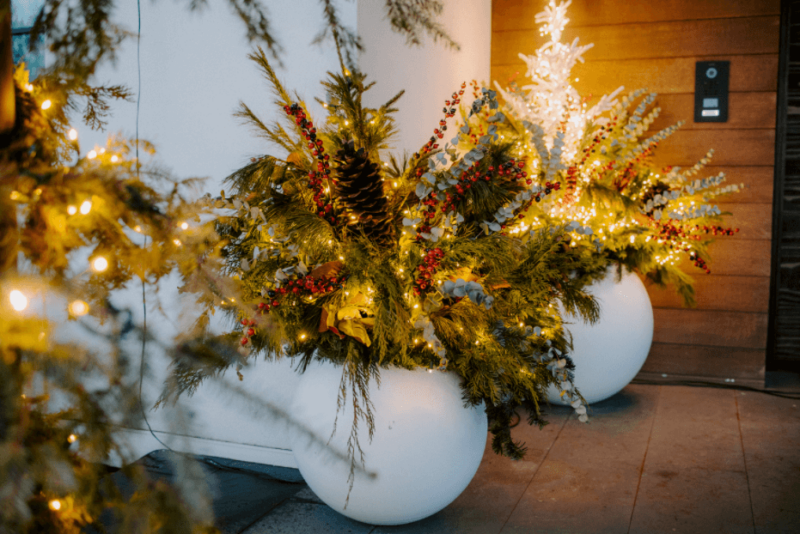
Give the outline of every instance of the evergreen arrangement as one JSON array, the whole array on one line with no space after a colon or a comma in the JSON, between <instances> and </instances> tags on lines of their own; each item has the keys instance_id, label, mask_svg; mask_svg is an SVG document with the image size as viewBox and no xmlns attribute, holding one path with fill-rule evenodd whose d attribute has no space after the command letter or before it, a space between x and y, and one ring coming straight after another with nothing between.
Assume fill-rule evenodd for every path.
<instances>
[{"instance_id":1,"label":"evergreen arrangement","mask_svg":"<svg viewBox=\"0 0 800 534\"><path fill-rule=\"evenodd\" d=\"M694 304L693 280L680 265L684 257L706 273L710 272L708 247L715 237L733 235L738 229L723 226L723 214L714 202L719 196L740 191L743 185L725 184L725 174L701 177L700 173L712 157L713 151L691 168L684 170L677 167L658 168L653 162L653 155L659 144L676 131L682 123L654 133L649 130L661 111L653 106L658 95L640 89L617 99L623 88L603 96L591 108L571 84L573 67L592 46L561 42L571 1L557 3L553 0L536 17L542 35L550 36L548 41L531 56L519 55L526 64L529 84L522 86L513 82L506 90L496 84L506 103L500 112L476 114L470 127L481 133L495 123L503 140L514 145L514 156L528 158L544 175L546 188L549 182L561 186L535 206L537 220L550 224L577 221L590 231L575 231L572 241L592 242L609 263L637 271L659 285L672 284L689 306ZM495 113L502 113L505 120L499 124L492 119ZM518 224L515 230L526 230L532 225Z\"/></svg>"},{"instance_id":2,"label":"evergreen arrangement","mask_svg":"<svg viewBox=\"0 0 800 534\"><path fill-rule=\"evenodd\" d=\"M498 105L493 90L474 91L472 103L465 84L448 99L430 140L415 154L401 162L390 155L395 97L379 108L365 107L362 96L371 86L362 74L343 67L324 81L326 118L315 120L301 99L283 88L263 51L251 55L268 80L284 119L266 125L244 103L239 113L259 134L283 149L283 155L262 155L227 178L232 190L208 201L219 210L213 226L223 242L221 252L239 301L221 306L218 295L201 298L206 310L195 333L201 341L186 349L175 359L174 387L165 398L194 390L205 378L239 362L204 355L201 348L211 342L236 342L241 357L300 358L302 369L317 358L342 365L341 402L355 402L357 416L373 423L366 383L379 379L380 367L428 368L432 372L454 372L461 376L465 400L469 405L486 404L495 451L519 459L525 446L512 440L509 426L515 410L523 408L532 424L544 424L540 399L549 383L561 387L585 422L586 409L572 384L569 342L558 315L557 303L591 321L597 319L597 305L583 288L604 272L605 265L588 243L571 243L570 232L577 224L544 224L529 232L494 231L490 221L499 211L515 222L529 218L536 197L528 183L541 180L532 157L516 155L513 143L500 142ZM221 307L237 320L238 328L220 339L203 333L209 316ZM494 112L494 123L470 150L464 150L471 119ZM358 436L351 435L351 451L358 450Z\"/></svg>"}]
</instances>

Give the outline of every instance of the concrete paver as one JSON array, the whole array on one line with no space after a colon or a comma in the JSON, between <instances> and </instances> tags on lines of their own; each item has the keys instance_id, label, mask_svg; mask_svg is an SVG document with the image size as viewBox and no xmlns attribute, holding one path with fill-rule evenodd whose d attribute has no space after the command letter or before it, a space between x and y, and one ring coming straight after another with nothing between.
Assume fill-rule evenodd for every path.
<instances>
[{"instance_id":1,"label":"concrete paver","mask_svg":"<svg viewBox=\"0 0 800 534\"><path fill-rule=\"evenodd\" d=\"M523 533L599 533L626 532L633 508L642 464L653 423L659 396L659 388L643 386L630 386L626 391L594 406L589 424L583 424L572 418L558 437L550 453L503 529L502 534Z\"/></svg>"},{"instance_id":2,"label":"concrete paver","mask_svg":"<svg viewBox=\"0 0 800 534\"><path fill-rule=\"evenodd\" d=\"M403 534L632 533L639 534L678 533L771 534L800 532L800 400L784 399L757 393L707 388L631 385L614 397L592 407L589 425L579 423L568 408L552 407L549 424L542 431L523 422L513 430L514 437L526 443L529 455L519 462L495 455L488 446L477 474L463 494L444 510L426 519L407 525L390 527L366 525L341 516L322 503L305 483L297 470L252 465L217 459L204 467L215 490L214 510L223 534L304 533ZM159 451L140 460L154 477L172 477L167 452Z\"/></svg>"},{"instance_id":3,"label":"concrete paver","mask_svg":"<svg viewBox=\"0 0 800 534\"><path fill-rule=\"evenodd\" d=\"M787 533L800 533L800 400L787 399L753 393L740 392L735 395L739 410L741 431L751 495L751 499L756 530L758 534Z\"/></svg>"},{"instance_id":4,"label":"concrete paver","mask_svg":"<svg viewBox=\"0 0 800 534\"><path fill-rule=\"evenodd\" d=\"M663 532L744 533L753 533L753 520L750 505L747 477L739 430L734 393L728 390L684 387L661 387L661 395L631 522L630 533L654 534Z\"/></svg>"}]
</instances>

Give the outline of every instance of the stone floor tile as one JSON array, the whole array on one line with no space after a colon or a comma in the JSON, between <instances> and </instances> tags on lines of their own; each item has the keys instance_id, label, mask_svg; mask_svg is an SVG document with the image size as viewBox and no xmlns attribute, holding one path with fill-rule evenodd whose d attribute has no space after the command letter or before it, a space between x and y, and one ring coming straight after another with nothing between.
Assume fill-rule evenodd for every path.
<instances>
[{"instance_id":1,"label":"stone floor tile","mask_svg":"<svg viewBox=\"0 0 800 534\"><path fill-rule=\"evenodd\" d=\"M756 532L765 534L800 532L800 400L786 399L758 393L738 392L737 397L741 429L749 482Z\"/></svg>"},{"instance_id":2,"label":"stone floor tile","mask_svg":"<svg viewBox=\"0 0 800 534\"><path fill-rule=\"evenodd\" d=\"M571 410L563 407L554 407L549 410L548 419L550 423L542 429L528 425L525 420L512 430L512 436L517 440L524 442L528 449L525 459L516 461L495 454L491 448L491 434L489 437L482 462L473 480L463 493L445 509L430 517L408 525L375 528L374 534L404 533L413 534L431 533L442 534L487 534L498 533L525 491L570 415Z\"/></svg>"},{"instance_id":3,"label":"stone floor tile","mask_svg":"<svg viewBox=\"0 0 800 534\"><path fill-rule=\"evenodd\" d=\"M276 510L247 529L241 534L368 534L373 530L373 526L354 521L336 512L326 505L322 504L295 502L288 502L280 506Z\"/></svg>"},{"instance_id":4,"label":"stone floor tile","mask_svg":"<svg viewBox=\"0 0 800 534\"><path fill-rule=\"evenodd\" d=\"M753 532L753 524L745 465L738 425L735 396L731 391L707 388L675 387L662 387L654 424L631 522L631 533L653 534L662 532L717 533L732 534Z\"/></svg>"},{"instance_id":5,"label":"stone floor tile","mask_svg":"<svg viewBox=\"0 0 800 534\"><path fill-rule=\"evenodd\" d=\"M748 492L746 473L737 471L707 470L691 466L680 470L652 469L646 464L639 488L629 534L683 533L688 534L750 534L754 532Z\"/></svg>"},{"instance_id":6,"label":"stone floor tile","mask_svg":"<svg viewBox=\"0 0 800 534\"><path fill-rule=\"evenodd\" d=\"M212 458L210 463L201 462L212 494L215 525L225 534L238 534L244 529L272 511L277 506L307 486L302 482L290 482L269 476L262 472L252 472L227 465L229 461ZM149 476L158 479L174 480L174 468L170 458L176 453L161 450L153 452L136 462L144 466ZM125 493L129 493L132 486L120 471L111 476ZM282 477L296 480L298 475L281 471L286 468L275 468ZM106 523L112 533L114 530L113 521L109 515Z\"/></svg>"},{"instance_id":7,"label":"stone floor tile","mask_svg":"<svg viewBox=\"0 0 800 534\"><path fill-rule=\"evenodd\" d=\"M550 453L548 460L559 461L585 467L598 466L605 469L611 466L633 466L638 469L641 465L647 445L659 396L660 388L651 386L629 385L621 392L604 401L591 406L589 424L582 424L574 417L568 422Z\"/></svg>"},{"instance_id":8,"label":"stone floor tile","mask_svg":"<svg viewBox=\"0 0 800 534\"><path fill-rule=\"evenodd\" d=\"M582 467L548 458L537 473L530 486L502 530L502 534L535 534L564 533L589 534L623 533L627 531L634 502L639 474L639 467L622 463L612 466L595 465ZM560 438L555 446L560 446Z\"/></svg>"},{"instance_id":9,"label":"stone floor tile","mask_svg":"<svg viewBox=\"0 0 800 534\"><path fill-rule=\"evenodd\" d=\"M573 418L569 420L555 442L549 454L503 529L502 533L597 532L626 532L633 508L640 472L657 407L660 387L629 386L617 395L592 407L590 424L583 424Z\"/></svg>"},{"instance_id":10,"label":"stone floor tile","mask_svg":"<svg viewBox=\"0 0 800 534\"><path fill-rule=\"evenodd\" d=\"M677 471L688 469L714 469L744 472L745 468L740 436L736 404L733 391L720 389L670 386L662 388L658 411L647 453L647 465L656 470Z\"/></svg>"}]
</instances>

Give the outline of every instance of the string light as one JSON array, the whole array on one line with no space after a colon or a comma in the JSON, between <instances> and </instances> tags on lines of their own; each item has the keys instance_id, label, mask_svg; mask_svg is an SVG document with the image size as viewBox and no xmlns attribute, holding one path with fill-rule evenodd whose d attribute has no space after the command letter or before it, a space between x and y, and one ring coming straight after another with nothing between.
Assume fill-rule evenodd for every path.
<instances>
[{"instance_id":1,"label":"string light","mask_svg":"<svg viewBox=\"0 0 800 534\"><path fill-rule=\"evenodd\" d=\"M91 160L97 157L97 153L95 150L91 150L87 155L87 158Z\"/></svg>"},{"instance_id":2,"label":"string light","mask_svg":"<svg viewBox=\"0 0 800 534\"><path fill-rule=\"evenodd\" d=\"M69 310L72 315L79 317L85 315L89 310L89 306L85 301L81 300L74 300L69 306Z\"/></svg>"},{"instance_id":3,"label":"string light","mask_svg":"<svg viewBox=\"0 0 800 534\"><path fill-rule=\"evenodd\" d=\"M20 290L14 290L10 292L9 298L12 308L16 311L23 311L27 307L28 303L28 299Z\"/></svg>"},{"instance_id":4,"label":"string light","mask_svg":"<svg viewBox=\"0 0 800 534\"><path fill-rule=\"evenodd\" d=\"M91 263L92 270L99 273L107 270L108 266L108 262L103 256L99 256L94 259Z\"/></svg>"},{"instance_id":5,"label":"string light","mask_svg":"<svg viewBox=\"0 0 800 534\"><path fill-rule=\"evenodd\" d=\"M307 336L305 335L307 334L303 333L299 336L299 338L301 341L305 340Z\"/></svg>"},{"instance_id":6,"label":"string light","mask_svg":"<svg viewBox=\"0 0 800 534\"><path fill-rule=\"evenodd\" d=\"M187 230L189 226L188 223L184 222L183 221L180 225L180 228L183 230Z\"/></svg>"},{"instance_id":7,"label":"string light","mask_svg":"<svg viewBox=\"0 0 800 534\"><path fill-rule=\"evenodd\" d=\"M119 159L117 155L112 155L110 159L110 160L112 163L116 163Z\"/></svg>"},{"instance_id":8,"label":"string light","mask_svg":"<svg viewBox=\"0 0 800 534\"><path fill-rule=\"evenodd\" d=\"M78 136L78 134L77 130L73 128L74 129L70 129L68 133L68 138L73 141L77 140Z\"/></svg>"},{"instance_id":9,"label":"string light","mask_svg":"<svg viewBox=\"0 0 800 534\"><path fill-rule=\"evenodd\" d=\"M67 440L69 443L73 443L77 440L77 436L74 434L70 434L67 439Z\"/></svg>"},{"instance_id":10,"label":"string light","mask_svg":"<svg viewBox=\"0 0 800 534\"><path fill-rule=\"evenodd\" d=\"M86 215L90 212L92 207L92 203L90 200L86 200L81 204L80 209L80 213L84 215Z\"/></svg>"},{"instance_id":11,"label":"string light","mask_svg":"<svg viewBox=\"0 0 800 534\"><path fill-rule=\"evenodd\" d=\"M77 207L73 205L69 205L71 206L68 206L67 211L69 215L75 215L77 212Z\"/></svg>"},{"instance_id":12,"label":"string light","mask_svg":"<svg viewBox=\"0 0 800 534\"><path fill-rule=\"evenodd\" d=\"M41 108L42 110L46 110L50 108L52 104L51 100L48 99L43 102L42 101Z\"/></svg>"},{"instance_id":13,"label":"string light","mask_svg":"<svg viewBox=\"0 0 800 534\"><path fill-rule=\"evenodd\" d=\"M52 499L54 500L49 501L49 507L51 510L56 511L60 510L61 506L61 502L57 499Z\"/></svg>"},{"instance_id":14,"label":"string light","mask_svg":"<svg viewBox=\"0 0 800 534\"><path fill-rule=\"evenodd\" d=\"M174 239L173 242L176 246L180 247L182 244L180 240L176 239Z\"/></svg>"}]
</instances>

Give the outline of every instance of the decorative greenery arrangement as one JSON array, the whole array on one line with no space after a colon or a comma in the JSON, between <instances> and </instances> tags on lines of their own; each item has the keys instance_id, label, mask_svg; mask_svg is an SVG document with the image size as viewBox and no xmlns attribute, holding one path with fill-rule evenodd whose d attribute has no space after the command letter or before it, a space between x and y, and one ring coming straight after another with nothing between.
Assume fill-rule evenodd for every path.
<instances>
[{"instance_id":1,"label":"decorative greenery arrangement","mask_svg":"<svg viewBox=\"0 0 800 534\"><path fill-rule=\"evenodd\" d=\"M286 120L266 125L244 104L238 114L252 124L258 133L285 150L285 156L261 156L227 178L234 192L211 201L222 212L213 224L225 242L221 250L229 274L237 283L240 302L223 306L240 326L226 338L239 344L241 356L300 357L303 368L317 357L343 366L341 402L355 402L357 416L372 424L366 381L378 378L380 366L421 367L455 372L462 378L465 402L474 405L484 401L494 435L493 450L512 457L521 457L526 449L511 439L509 424L516 408L524 408L531 423L544 424L539 400L549 383L565 389L583 421L587 416L579 395L571 385L567 342L554 304L559 299L567 309L593 321L597 316L596 304L582 289L594 278L604 273L604 263L586 243L569 246L569 229L574 226L543 225L538 231L513 234L488 230L485 221L501 210L516 220L535 202L526 182L537 174L530 159L512 155L513 144L499 142L495 125L467 153L459 148L468 134L458 131L452 141L442 142L449 122L460 110L462 123L486 109L497 109L493 91L482 91L469 108L462 105L466 83L446 103L435 133L420 151L402 162L386 157L393 131L392 107L400 94L379 108L365 108L361 97L371 87L364 75L344 68L324 82L328 115L324 122L313 120L299 96L292 97L281 84L262 51L251 56L264 71ZM201 350L210 339L201 336L209 315L221 306L218 295L203 297L206 313L200 320L196 334L206 342L184 347L175 360L174 386L164 400L183 392L191 393L205 377L220 372L237 361L208 357ZM350 434L350 453L358 449L358 436Z\"/></svg>"},{"instance_id":2,"label":"decorative greenery arrangement","mask_svg":"<svg viewBox=\"0 0 800 534\"><path fill-rule=\"evenodd\" d=\"M721 195L739 191L740 185L724 185L725 174L702 178L697 176L713 155L713 150L692 168L683 171L678 167L656 168L651 157L660 143L680 127L682 122L651 135L649 129L660 113L660 108L650 108L658 95L638 89L617 100L622 88L602 97L590 109L570 82L572 68L593 45L579 46L577 37L571 44L560 42L570 1L559 3L552 1L535 18L541 24L540 33L551 38L532 56L519 55L526 65L531 84L521 87L514 83L506 90L498 87L506 103L502 110L474 115L470 127L483 132L492 124L497 124L501 140L512 144L514 157L529 159L541 175L544 187L549 182L563 186L534 206L532 220L519 221L513 231L526 231L541 224L561 224L565 221L578 221L590 231L575 231L572 242L592 242L607 261L640 272L659 285L673 284L689 306L695 303L691 277L680 268L680 258L685 255L699 268L708 273L708 246L716 236L731 235L739 230L721 226L723 215L713 201ZM492 118L500 112L507 120L498 123Z\"/></svg>"}]
</instances>

